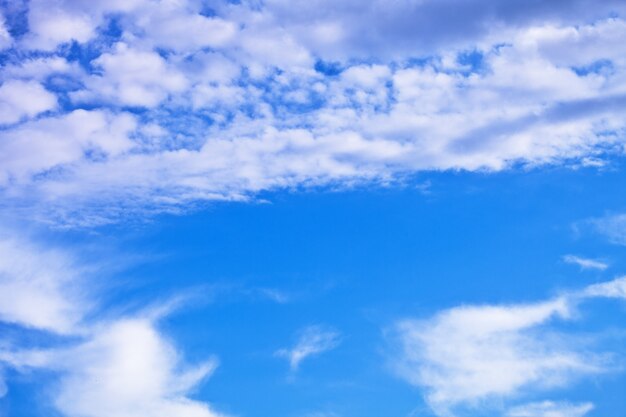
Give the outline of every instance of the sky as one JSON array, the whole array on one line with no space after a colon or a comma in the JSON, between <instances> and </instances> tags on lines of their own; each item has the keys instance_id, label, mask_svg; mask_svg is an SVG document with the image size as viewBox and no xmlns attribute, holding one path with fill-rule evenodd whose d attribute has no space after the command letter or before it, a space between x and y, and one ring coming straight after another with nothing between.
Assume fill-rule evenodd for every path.
<instances>
[{"instance_id":1,"label":"sky","mask_svg":"<svg viewBox=\"0 0 626 417\"><path fill-rule=\"evenodd\" d=\"M626 413L626 169L626 4L621 0L290 0L0 0L0 417L620 417Z\"/></svg>"}]
</instances>

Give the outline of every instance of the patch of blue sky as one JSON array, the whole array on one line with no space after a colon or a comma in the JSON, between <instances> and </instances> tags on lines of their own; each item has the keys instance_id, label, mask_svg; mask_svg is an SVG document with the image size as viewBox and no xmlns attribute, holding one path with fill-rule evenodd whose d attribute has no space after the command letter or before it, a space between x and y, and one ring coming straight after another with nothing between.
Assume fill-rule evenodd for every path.
<instances>
[{"instance_id":1,"label":"patch of blue sky","mask_svg":"<svg viewBox=\"0 0 626 417\"><path fill-rule=\"evenodd\" d=\"M614 72L615 70L613 62L609 60L598 60L588 65L584 66L571 67L578 76L585 76L591 74L603 74L608 75Z\"/></svg>"},{"instance_id":2,"label":"patch of blue sky","mask_svg":"<svg viewBox=\"0 0 626 417\"><path fill-rule=\"evenodd\" d=\"M334 77L340 75L344 68L341 63L333 61L325 61L321 59L317 59L314 66L314 69L325 76L330 77Z\"/></svg>"},{"instance_id":3,"label":"patch of blue sky","mask_svg":"<svg viewBox=\"0 0 626 417\"><path fill-rule=\"evenodd\" d=\"M5 22L8 31L14 39L19 39L28 32L28 2L25 0L2 0L0 3L0 11L5 20Z\"/></svg>"}]
</instances>

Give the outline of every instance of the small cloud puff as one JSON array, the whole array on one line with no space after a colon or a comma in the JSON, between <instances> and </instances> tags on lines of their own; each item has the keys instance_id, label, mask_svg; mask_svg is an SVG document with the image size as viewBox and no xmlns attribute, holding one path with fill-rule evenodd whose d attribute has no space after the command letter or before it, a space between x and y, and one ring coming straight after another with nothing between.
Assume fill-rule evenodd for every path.
<instances>
[{"instance_id":1,"label":"small cloud puff","mask_svg":"<svg viewBox=\"0 0 626 417\"><path fill-rule=\"evenodd\" d=\"M291 348L277 350L276 355L288 359L291 371L296 371L299 367L301 362L307 358L336 348L340 342L340 335L337 331L318 325L313 325L300 330L298 339L295 345Z\"/></svg>"}]
</instances>

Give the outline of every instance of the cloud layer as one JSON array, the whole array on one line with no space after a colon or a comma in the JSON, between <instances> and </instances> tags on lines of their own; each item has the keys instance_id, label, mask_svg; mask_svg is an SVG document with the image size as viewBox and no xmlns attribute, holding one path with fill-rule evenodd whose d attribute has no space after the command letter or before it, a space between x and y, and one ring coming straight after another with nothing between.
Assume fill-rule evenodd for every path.
<instances>
[{"instance_id":1,"label":"cloud layer","mask_svg":"<svg viewBox=\"0 0 626 417\"><path fill-rule=\"evenodd\" d=\"M497 171L511 166L564 163L600 166L606 154L622 153L624 134L623 110L626 106L626 24L622 2L533 2L497 4L485 1L312 2L220 2L135 0L127 2L38 1L5 8L6 40L3 45L7 63L0 72L0 104L3 110L0 149L0 188L5 206L20 212L27 209L50 221L91 225L118 219L134 211L173 210L201 201L253 198L258 191L326 185L349 186L365 182L385 183L419 171L456 169Z\"/></svg>"}]
</instances>

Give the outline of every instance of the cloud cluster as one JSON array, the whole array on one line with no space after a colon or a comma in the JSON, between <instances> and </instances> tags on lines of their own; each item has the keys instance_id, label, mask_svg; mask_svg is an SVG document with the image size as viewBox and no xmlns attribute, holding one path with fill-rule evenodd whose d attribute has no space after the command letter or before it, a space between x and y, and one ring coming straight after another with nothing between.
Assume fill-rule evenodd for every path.
<instances>
[{"instance_id":1,"label":"cloud cluster","mask_svg":"<svg viewBox=\"0 0 626 417\"><path fill-rule=\"evenodd\" d=\"M576 304L590 298L615 298L626 299L626 278L622 278L591 285L580 291L572 292L551 300L528 304L461 306L442 311L427 320L408 319L398 322L394 330L398 345L398 352L394 359L394 366L399 375L410 383L424 388L426 401L436 414L445 417L484 406L506 405L526 394L539 393L557 387L567 386L580 377L611 371L609 356L591 352L581 338L556 330L558 322L572 319ZM547 416L584 415L593 408L591 404L573 405L548 401L517 406L506 411L508 416Z\"/></svg>"},{"instance_id":2,"label":"cloud cluster","mask_svg":"<svg viewBox=\"0 0 626 417\"><path fill-rule=\"evenodd\" d=\"M622 2L530 2L449 1L289 2L164 1L148 0L90 2L34 0L5 11L6 42L0 44L7 63L0 71L0 106L6 108L0 121L0 190L5 206L61 223L96 224L125 217L129 212L178 209L200 201L253 198L259 191L331 185L346 186L368 182L385 183L415 172L446 169L499 170L518 165L567 163L599 166L605 154L623 152L626 98L626 22L621 18Z\"/></svg>"}]
</instances>

